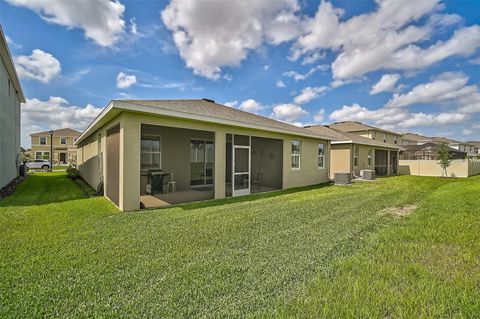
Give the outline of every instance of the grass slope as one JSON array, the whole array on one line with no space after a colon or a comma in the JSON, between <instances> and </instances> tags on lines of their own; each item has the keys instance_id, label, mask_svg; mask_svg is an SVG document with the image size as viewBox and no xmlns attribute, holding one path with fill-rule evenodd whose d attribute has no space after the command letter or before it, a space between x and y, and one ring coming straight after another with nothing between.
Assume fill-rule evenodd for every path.
<instances>
[{"instance_id":1,"label":"grass slope","mask_svg":"<svg viewBox=\"0 0 480 319\"><path fill-rule=\"evenodd\" d=\"M322 316L333 317L337 314L367 316L370 306L372 315L405 317L417 313L423 306L459 310L458 305L449 306L446 297L459 290L470 294L456 298L470 304L462 310L467 314L476 309L472 284L478 283L478 245L469 241L477 235L471 233L478 224L478 218L467 228L468 236L456 228L452 234L447 233L447 227L465 227L458 219L476 217L460 206L449 216L448 211L453 205L450 194L465 194L462 200L476 200L471 192L478 192L479 178L463 181L432 178L397 177L346 187L321 186L141 212L119 213L105 198L84 198L83 192L63 174L46 173L32 176L18 188L15 194L0 203L0 317L84 317L88 316L117 317L177 317ZM425 278L423 286L417 282L418 273L408 269L416 266L417 251L429 257L430 245L413 245L427 237L423 232L445 234L449 239L462 237L455 252L470 256L470 290L458 278L443 290L445 298L431 300L430 279ZM383 208L420 203L420 209L409 217L399 220L377 214ZM451 271L451 259L441 259L437 251L438 258L428 267ZM396 297L410 289L421 290L409 299L409 304ZM388 281L392 274L398 274L397 281L406 282L399 287ZM386 264L391 266L380 271L376 268ZM427 230L433 228L441 227L442 231Z\"/></svg>"}]
</instances>

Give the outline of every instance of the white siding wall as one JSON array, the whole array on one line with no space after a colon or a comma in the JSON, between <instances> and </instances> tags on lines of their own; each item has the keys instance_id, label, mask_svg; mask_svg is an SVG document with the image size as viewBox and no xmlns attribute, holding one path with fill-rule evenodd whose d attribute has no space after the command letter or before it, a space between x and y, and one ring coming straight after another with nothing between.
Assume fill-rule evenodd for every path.
<instances>
[{"instance_id":1,"label":"white siding wall","mask_svg":"<svg viewBox=\"0 0 480 319\"><path fill-rule=\"evenodd\" d=\"M0 58L0 188L6 185L18 175L17 160L17 155L20 151L20 102L13 85L10 79L10 89L9 86L9 77L4 63Z\"/></svg>"}]
</instances>

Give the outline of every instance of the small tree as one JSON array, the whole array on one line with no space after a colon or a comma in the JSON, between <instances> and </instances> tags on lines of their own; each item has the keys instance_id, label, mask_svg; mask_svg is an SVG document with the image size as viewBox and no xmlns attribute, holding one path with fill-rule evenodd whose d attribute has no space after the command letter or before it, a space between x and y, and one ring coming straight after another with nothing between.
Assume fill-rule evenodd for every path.
<instances>
[{"instance_id":1,"label":"small tree","mask_svg":"<svg viewBox=\"0 0 480 319\"><path fill-rule=\"evenodd\" d=\"M447 169L450 165L451 161L449 149L446 143L442 143L439 149L438 153L439 163L442 169L442 177L448 177L448 174Z\"/></svg>"}]
</instances>

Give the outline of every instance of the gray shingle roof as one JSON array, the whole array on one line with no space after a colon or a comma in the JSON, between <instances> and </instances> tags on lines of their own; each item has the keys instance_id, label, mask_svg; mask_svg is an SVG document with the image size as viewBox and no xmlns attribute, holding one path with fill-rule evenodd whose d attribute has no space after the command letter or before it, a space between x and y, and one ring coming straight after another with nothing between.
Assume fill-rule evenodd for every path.
<instances>
[{"instance_id":1,"label":"gray shingle roof","mask_svg":"<svg viewBox=\"0 0 480 319\"><path fill-rule=\"evenodd\" d=\"M375 130L388 133L399 135L402 135L399 133L383 129L358 122L352 121L345 121L343 122L338 122L328 125L327 126L333 129L334 129L346 132L353 132L369 130Z\"/></svg>"},{"instance_id":2,"label":"gray shingle roof","mask_svg":"<svg viewBox=\"0 0 480 319\"><path fill-rule=\"evenodd\" d=\"M239 126L246 125L255 125L263 127L266 130L277 129L290 132L291 134L310 135L316 135L320 138L331 139L331 136L324 134L315 132L283 122L262 116L243 111L204 99L180 99L176 100L113 100L114 104L119 103L125 103L156 108L168 111L173 111L193 115L209 117L214 123L215 119L237 122Z\"/></svg>"},{"instance_id":3,"label":"gray shingle roof","mask_svg":"<svg viewBox=\"0 0 480 319\"><path fill-rule=\"evenodd\" d=\"M65 128L61 129L53 130L55 136L72 137L77 137L81 135L81 132L78 131L70 128ZM30 136L46 135L50 135L50 131L42 131L44 132L39 132L30 134Z\"/></svg>"},{"instance_id":4,"label":"gray shingle roof","mask_svg":"<svg viewBox=\"0 0 480 319\"><path fill-rule=\"evenodd\" d=\"M387 143L377 140L370 139L368 138L351 133L338 130L336 130L330 127L326 127L322 125L314 125L306 128L318 132L325 132L329 131L333 136L332 141L336 141L343 142L351 141L354 143L358 144L374 146L387 148L402 149L402 146L394 144Z\"/></svg>"}]
</instances>

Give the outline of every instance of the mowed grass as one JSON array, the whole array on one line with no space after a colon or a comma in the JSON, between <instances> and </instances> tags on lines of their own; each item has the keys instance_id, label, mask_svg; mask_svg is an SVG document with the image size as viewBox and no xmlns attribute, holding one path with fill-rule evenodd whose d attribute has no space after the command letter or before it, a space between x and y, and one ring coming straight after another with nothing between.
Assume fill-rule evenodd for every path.
<instances>
[{"instance_id":1,"label":"mowed grass","mask_svg":"<svg viewBox=\"0 0 480 319\"><path fill-rule=\"evenodd\" d=\"M181 317L390 317L472 317L479 312L480 178L462 180L412 177L407 176L379 179L376 183L358 183L351 187L319 186L287 191L138 212L121 213L103 197L90 198L62 173L38 173L28 178L13 195L0 202L0 317L156 317L160 318ZM416 204L419 208L408 217L398 218L379 213L382 209Z\"/></svg>"}]
</instances>

